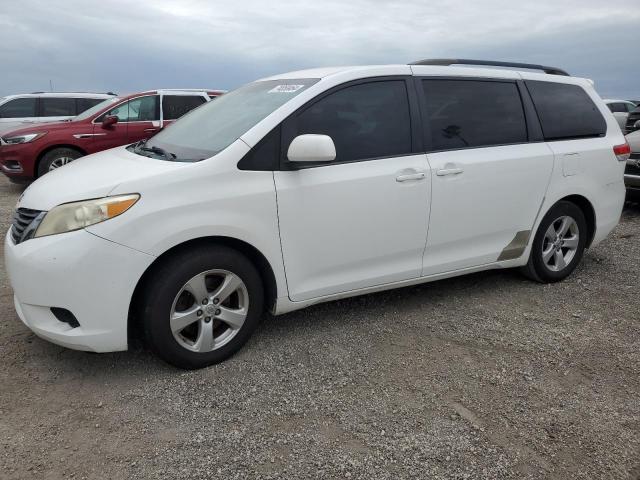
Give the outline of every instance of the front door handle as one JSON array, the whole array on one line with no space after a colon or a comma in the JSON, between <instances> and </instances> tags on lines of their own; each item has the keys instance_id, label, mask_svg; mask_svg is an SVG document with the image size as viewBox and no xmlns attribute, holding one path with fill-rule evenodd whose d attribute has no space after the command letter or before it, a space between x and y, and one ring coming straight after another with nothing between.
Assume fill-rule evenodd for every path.
<instances>
[{"instance_id":1,"label":"front door handle","mask_svg":"<svg viewBox=\"0 0 640 480\"><path fill-rule=\"evenodd\" d=\"M421 180L425 178L425 173L423 172L417 172L415 173L397 175L396 180L398 182L403 182L415 180Z\"/></svg>"},{"instance_id":2,"label":"front door handle","mask_svg":"<svg viewBox=\"0 0 640 480\"><path fill-rule=\"evenodd\" d=\"M436 175L439 176L454 175L459 174L463 172L463 168L448 168L446 169L440 169L436 171Z\"/></svg>"},{"instance_id":3,"label":"front door handle","mask_svg":"<svg viewBox=\"0 0 640 480\"><path fill-rule=\"evenodd\" d=\"M148 128L143 131L145 132L150 133L159 131L161 129L159 128Z\"/></svg>"}]
</instances>

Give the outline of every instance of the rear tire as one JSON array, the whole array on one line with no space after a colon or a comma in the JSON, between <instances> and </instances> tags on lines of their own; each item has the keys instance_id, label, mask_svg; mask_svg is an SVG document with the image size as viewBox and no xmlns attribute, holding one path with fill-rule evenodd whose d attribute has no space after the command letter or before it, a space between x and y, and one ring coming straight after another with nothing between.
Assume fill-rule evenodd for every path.
<instances>
[{"instance_id":1,"label":"rear tire","mask_svg":"<svg viewBox=\"0 0 640 480\"><path fill-rule=\"evenodd\" d=\"M549 210L541 222L536 232L527 265L522 269L526 276L538 282L549 283L561 281L570 275L580 262L584 254L588 231L585 217L581 209L573 203L566 201L560 201Z\"/></svg>"},{"instance_id":2,"label":"rear tire","mask_svg":"<svg viewBox=\"0 0 640 480\"><path fill-rule=\"evenodd\" d=\"M71 148L63 147L56 148L48 152L43 156L38 165L38 178L53 170L69 163L83 156L83 154L79 151Z\"/></svg>"},{"instance_id":3,"label":"rear tire","mask_svg":"<svg viewBox=\"0 0 640 480\"><path fill-rule=\"evenodd\" d=\"M141 309L145 337L152 350L162 359L178 368L195 369L205 367L225 360L234 354L246 343L258 324L263 312L264 294L262 280L255 266L243 255L237 251L223 246L202 246L183 251L169 258L153 271L143 291Z\"/></svg>"}]
</instances>

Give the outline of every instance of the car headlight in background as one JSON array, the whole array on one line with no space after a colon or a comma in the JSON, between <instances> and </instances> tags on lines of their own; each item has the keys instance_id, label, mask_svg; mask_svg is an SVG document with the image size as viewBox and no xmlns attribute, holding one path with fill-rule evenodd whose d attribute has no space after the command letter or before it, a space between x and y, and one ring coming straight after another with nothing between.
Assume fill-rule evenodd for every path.
<instances>
[{"instance_id":1,"label":"car headlight in background","mask_svg":"<svg viewBox=\"0 0 640 480\"><path fill-rule=\"evenodd\" d=\"M35 231L34 238L62 233L80 229L96 224L117 216L123 213L136 203L140 197L139 193L125 195L115 196L63 204L55 207L46 213L40 224Z\"/></svg>"},{"instance_id":2,"label":"car headlight in background","mask_svg":"<svg viewBox=\"0 0 640 480\"><path fill-rule=\"evenodd\" d=\"M28 134L22 135L16 135L12 136L2 137L2 139L5 144L12 145L18 144L29 143L44 136L48 132L39 132L37 133Z\"/></svg>"}]
</instances>

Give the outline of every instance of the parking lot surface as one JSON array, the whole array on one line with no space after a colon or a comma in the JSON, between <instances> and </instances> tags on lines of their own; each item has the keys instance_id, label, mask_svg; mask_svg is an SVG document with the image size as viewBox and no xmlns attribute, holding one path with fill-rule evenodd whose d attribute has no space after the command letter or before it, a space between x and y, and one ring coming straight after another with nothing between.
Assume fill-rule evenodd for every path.
<instances>
[{"instance_id":1,"label":"parking lot surface","mask_svg":"<svg viewBox=\"0 0 640 480\"><path fill-rule=\"evenodd\" d=\"M36 338L17 318L4 268L0 276L0 479L128 478L381 478L521 479L526 478L640 479L640 205L628 204L619 226L606 241L588 252L583 263L567 281L553 285L534 284L513 271L494 271L325 304L275 318L268 317L242 351L228 362L199 371L183 372L161 362L140 345L127 352L97 355L64 349ZM5 233L21 188L0 178L0 228Z\"/></svg>"}]
</instances>

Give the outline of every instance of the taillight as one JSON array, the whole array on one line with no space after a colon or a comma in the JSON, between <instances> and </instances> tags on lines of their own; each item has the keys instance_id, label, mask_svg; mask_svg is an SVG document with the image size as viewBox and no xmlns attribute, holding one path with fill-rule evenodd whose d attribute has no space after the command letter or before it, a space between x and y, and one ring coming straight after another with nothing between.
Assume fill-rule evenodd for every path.
<instances>
[{"instance_id":1,"label":"taillight","mask_svg":"<svg viewBox=\"0 0 640 480\"><path fill-rule=\"evenodd\" d=\"M631 148L630 146L626 141L625 144L618 145L613 147L613 151L619 161L626 161L630 158L631 152Z\"/></svg>"}]
</instances>

